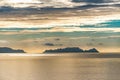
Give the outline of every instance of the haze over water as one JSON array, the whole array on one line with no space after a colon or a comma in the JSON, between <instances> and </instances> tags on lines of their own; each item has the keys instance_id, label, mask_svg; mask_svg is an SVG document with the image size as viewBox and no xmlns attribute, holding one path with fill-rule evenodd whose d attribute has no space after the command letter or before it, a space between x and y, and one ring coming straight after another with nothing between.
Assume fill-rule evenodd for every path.
<instances>
[{"instance_id":1,"label":"haze over water","mask_svg":"<svg viewBox=\"0 0 120 80\"><path fill-rule=\"evenodd\" d=\"M100 54L74 54L60 55L62 56L56 55L55 54L52 56L47 55L37 56L20 56L20 55L15 59L16 56L10 56L5 58L5 56L4 55L4 59L0 59L0 80L119 80L120 78L120 69L119 71L120 66L119 53L117 58L113 57L105 57L105 55L111 56L110 55L114 56L113 55L115 54L107 54L103 55L101 54L104 57L102 58L98 57ZM91 55L94 56L90 58Z\"/></svg>"}]
</instances>

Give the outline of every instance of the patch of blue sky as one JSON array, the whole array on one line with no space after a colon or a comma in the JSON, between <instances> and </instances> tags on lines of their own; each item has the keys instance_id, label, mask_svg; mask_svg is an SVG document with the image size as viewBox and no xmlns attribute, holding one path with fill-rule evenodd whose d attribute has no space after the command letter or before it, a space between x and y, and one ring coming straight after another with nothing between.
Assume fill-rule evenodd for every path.
<instances>
[{"instance_id":1,"label":"patch of blue sky","mask_svg":"<svg viewBox=\"0 0 120 80\"><path fill-rule=\"evenodd\" d=\"M85 25L79 27L83 28L120 28L120 20L112 20L105 22L93 25Z\"/></svg>"}]
</instances>

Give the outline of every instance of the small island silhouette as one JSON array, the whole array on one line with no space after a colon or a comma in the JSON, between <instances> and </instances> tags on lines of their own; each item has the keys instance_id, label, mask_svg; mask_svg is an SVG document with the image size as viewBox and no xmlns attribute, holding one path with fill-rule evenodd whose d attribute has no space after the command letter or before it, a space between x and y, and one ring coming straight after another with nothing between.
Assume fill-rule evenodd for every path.
<instances>
[{"instance_id":1,"label":"small island silhouette","mask_svg":"<svg viewBox=\"0 0 120 80\"><path fill-rule=\"evenodd\" d=\"M65 48L61 48L52 50L46 50L42 53L99 53L99 51L97 49L93 48L88 50L84 50L78 47L69 47Z\"/></svg>"},{"instance_id":2,"label":"small island silhouette","mask_svg":"<svg viewBox=\"0 0 120 80\"><path fill-rule=\"evenodd\" d=\"M25 51L23 50L18 49L18 50L13 49L8 47L0 47L0 53L25 53Z\"/></svg>"}]
</instances>

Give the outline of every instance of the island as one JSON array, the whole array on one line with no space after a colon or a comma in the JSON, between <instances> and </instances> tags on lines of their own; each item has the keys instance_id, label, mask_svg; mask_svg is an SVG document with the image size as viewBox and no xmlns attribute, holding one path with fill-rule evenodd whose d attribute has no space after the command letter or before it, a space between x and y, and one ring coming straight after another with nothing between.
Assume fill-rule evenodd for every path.
<instances>
[{"instance_id":1,"label":"island","mask_svg":"<svg viewBox=\"0 0 120 80\"><path fill-rule=\"evenodd\" d=\"M0 53L27 53L23 50L17 49L17 50L7 47L0 47Z\"/></svg>"},{"instance_id":2,"label":"island","mask_svg":"<svg viewBox=\"0 0 120 80\"><path fill-rule=\"evenodd\" d=\"M61 48L52 50L46 50L42 53L99 53L99 51L97 49L93 48L88 50L84 50L78 47L69 47L65 48Z\"/></svg>"}]
</instances>

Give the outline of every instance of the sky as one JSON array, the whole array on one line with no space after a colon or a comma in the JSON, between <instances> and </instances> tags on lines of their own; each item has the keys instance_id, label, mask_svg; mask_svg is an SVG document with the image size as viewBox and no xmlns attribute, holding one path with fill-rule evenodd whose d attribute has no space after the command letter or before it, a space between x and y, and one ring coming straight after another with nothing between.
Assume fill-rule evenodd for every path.
<instances>
[{"instance_id":1,"label":"sky","mask_svg":"<svg viewBox=\"0 0 120 80\"><path fill-rule=\"evenodd\" d=\"M120 42L119 44L120 38L120 1L118 0L1 0L0 3L0 47L8 47L18 49L22 49L29 53L41 53L45 50L50 49L62 48L67 47L79 47L83 49L97 48L100 52L120 52Z\"/></svg>"}]
</instances>

